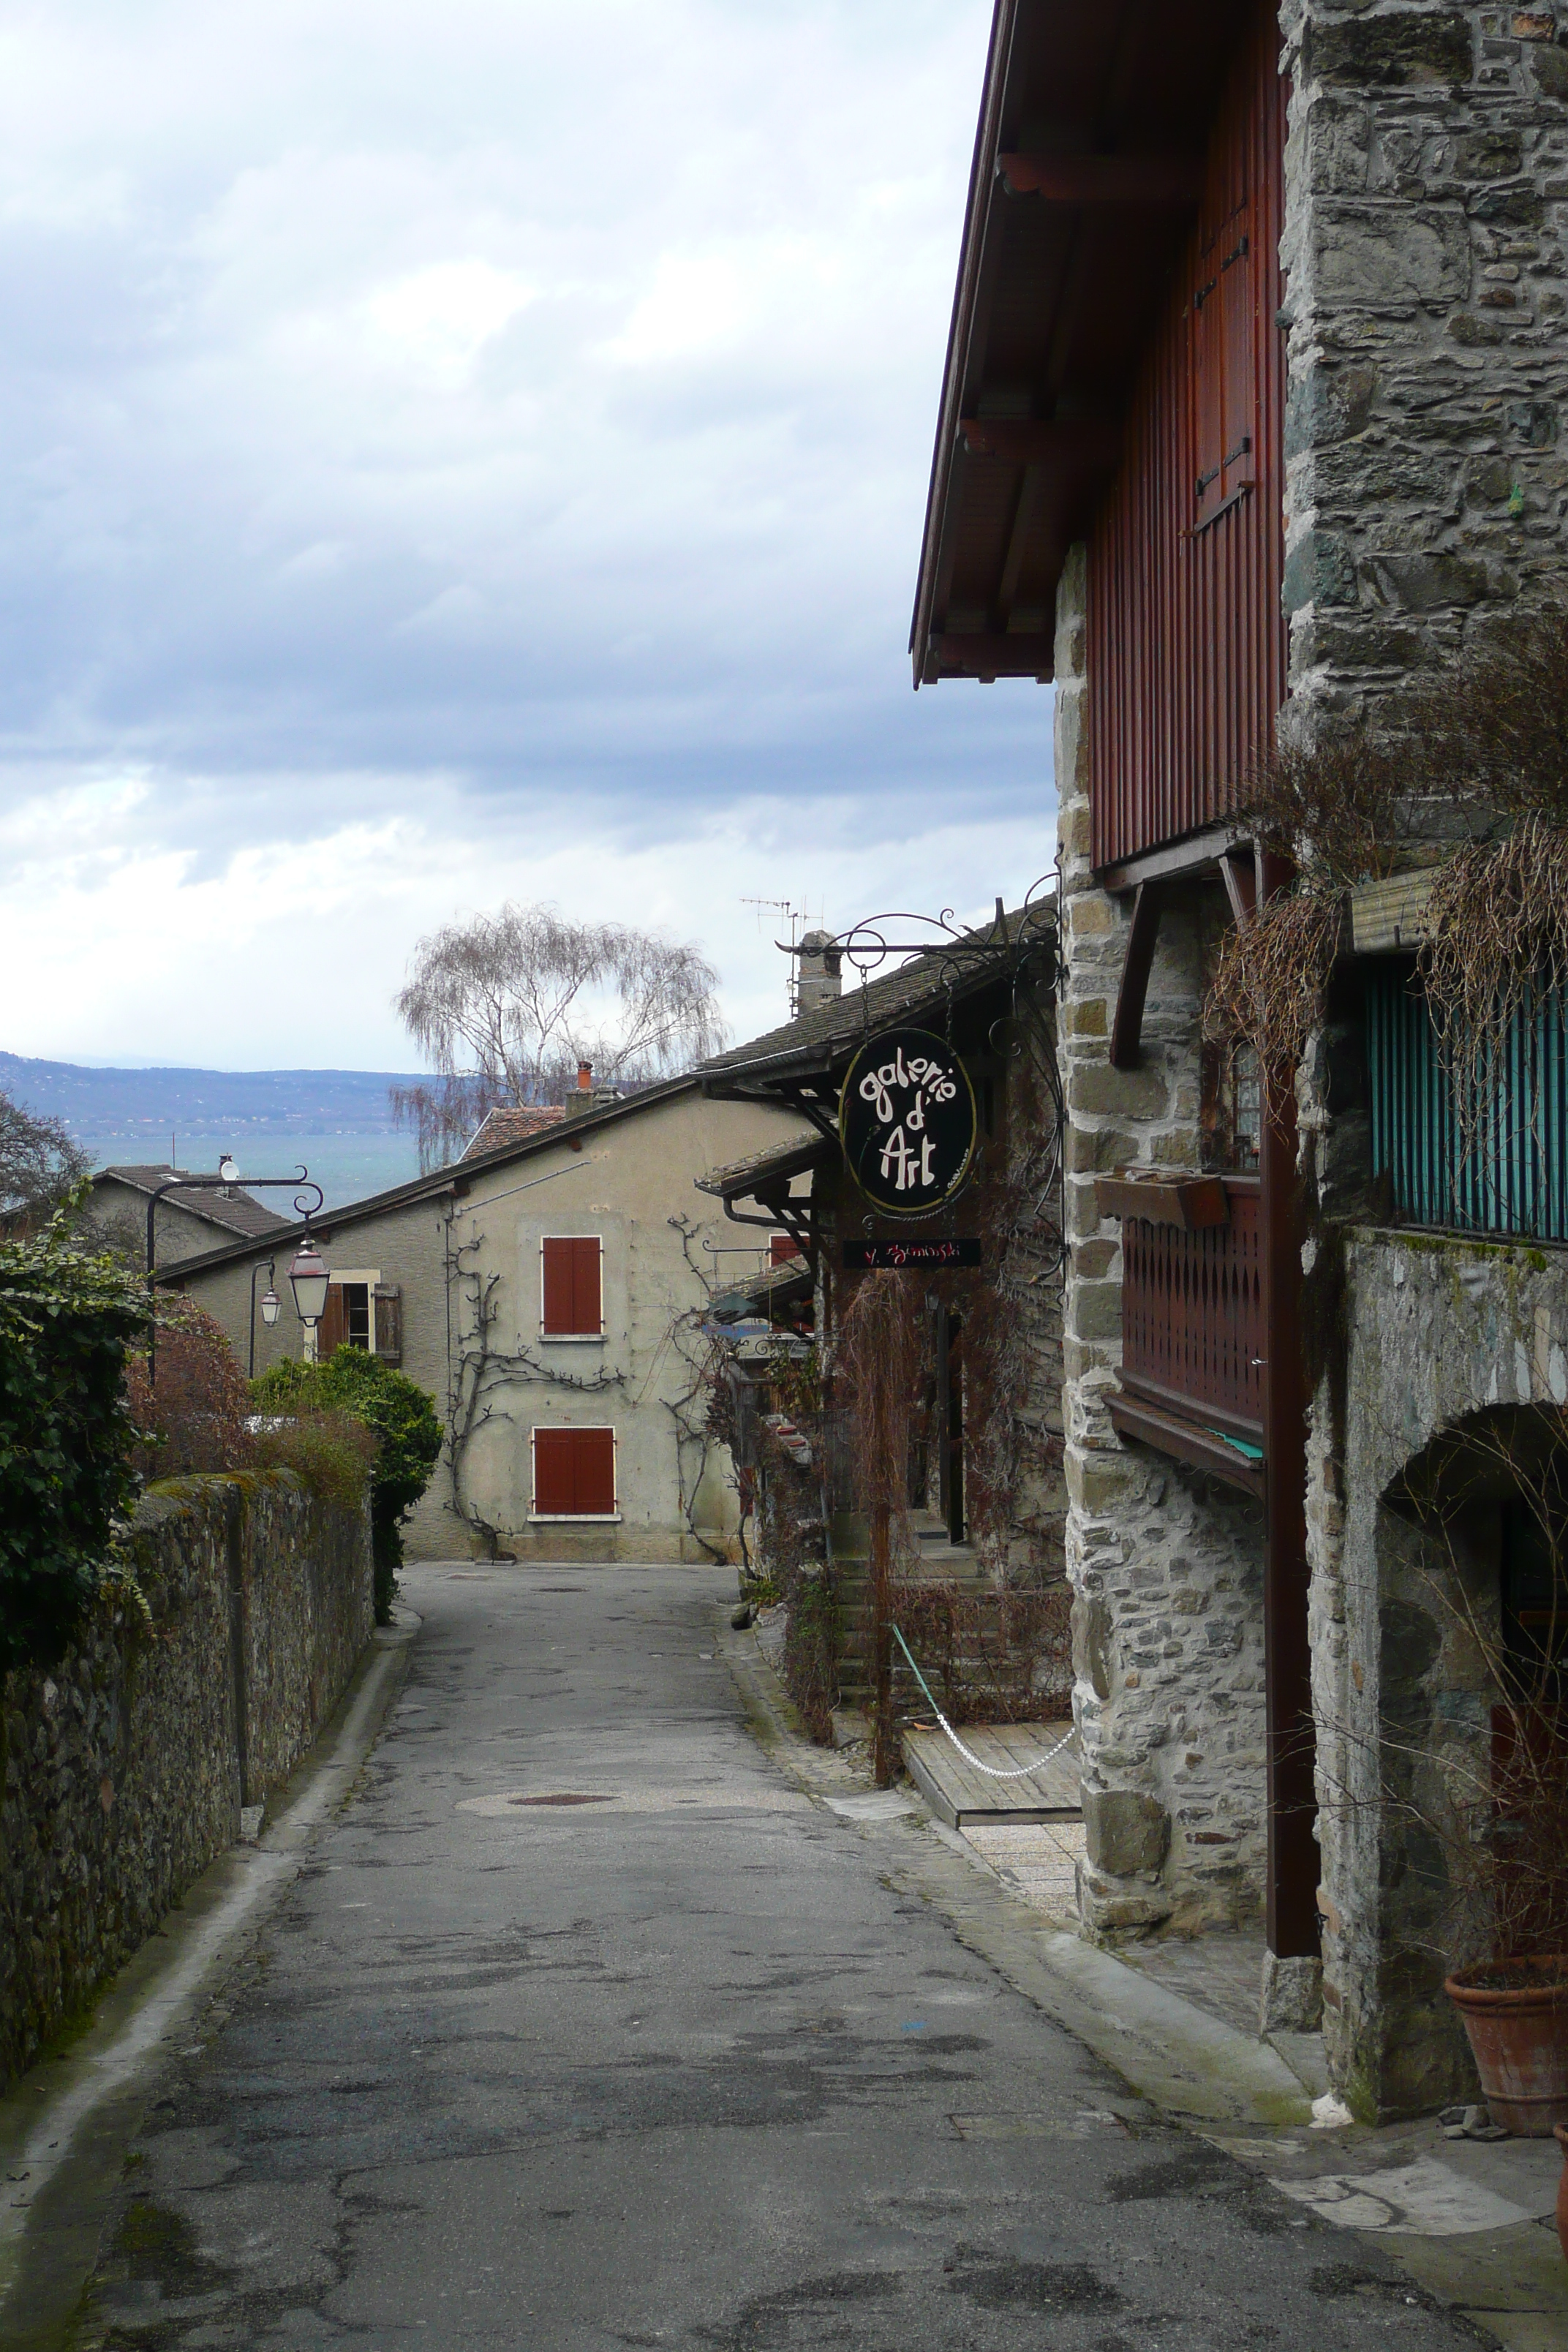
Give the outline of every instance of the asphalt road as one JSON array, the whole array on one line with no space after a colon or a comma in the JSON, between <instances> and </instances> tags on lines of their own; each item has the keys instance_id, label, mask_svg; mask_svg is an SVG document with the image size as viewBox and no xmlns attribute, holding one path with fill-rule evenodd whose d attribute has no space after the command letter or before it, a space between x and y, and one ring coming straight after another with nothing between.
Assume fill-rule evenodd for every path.
<instances>
[{"instance_id":1,"label":"asphalt road","mask_svg":"<svg viewBox=\"0 0 1568 2352\"><path fill-rule=\"evenodd\" d=\"M501 2347L582 2352L634 2345L763 2352L799 2347L1206 2352L1237 2346L1449 2347L1475 2343L1393 2273L1205 2145L1169 2126L958 1941L939 1914L889 1886L878 1828L846 1823L803 1795L752 1737L713 1633L730 1578L702 1570L416 1570L406 1595L424 1618L406 1685L361 1781L197 2040L175 2061L134 2144L79 2342L104 2347Z\"/></svg>"}]
</instances>

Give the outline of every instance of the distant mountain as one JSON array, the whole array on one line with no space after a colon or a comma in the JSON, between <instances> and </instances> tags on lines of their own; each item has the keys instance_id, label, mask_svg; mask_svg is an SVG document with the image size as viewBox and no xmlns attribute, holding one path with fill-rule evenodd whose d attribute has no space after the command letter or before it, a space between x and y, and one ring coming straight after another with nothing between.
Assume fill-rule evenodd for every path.
<instances>
[{"instance_id":1,"label":"distant mountain","mask_svg":"<svg viewBox=\"0 0 1568 2352\"><path fill-rule=\"evenodd\" d=\"M342 1129L363 1135L395 1133L387 1089L418 1082L418 1075L317 1069L230 1072L179 1067L147 1069L99 1068L0 1053L0 1086L26 1109L59 1118L75 1131L143 1137L150 1144L182 1129L206 1134L298 1135Z\"/></svg>"},{"instance_id":2,"label":"distant mountain","mask_svg":"<svg viewBox=\"0 0 1568 2352\"><path fill-rule=\"evenodd\" d=\"M174 1156L184 1168L215 1167L220 1150L231 1148L247 1175L284 1174L302 1160L326 1191L329 1206L339 1206L409 1179L418 1172L415 1138L394 1127L388 1088L417 1082L418 1074L325 1070L227 1072L180 1067L152 1069L98 1068L0 1053L0 1087L28 1110L60 1119L97 1166L110 1162L166 1163Z\"/></svg>"}]
</instances>

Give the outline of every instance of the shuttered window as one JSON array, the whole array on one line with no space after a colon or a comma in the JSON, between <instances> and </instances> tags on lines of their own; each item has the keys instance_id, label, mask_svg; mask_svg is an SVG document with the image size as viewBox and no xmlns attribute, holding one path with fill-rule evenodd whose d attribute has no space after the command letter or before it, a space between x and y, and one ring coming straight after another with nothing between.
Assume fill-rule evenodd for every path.
<instances>
[{"instance_id":1,"label":"shuttered window","mask_svg":"<svg viewBox=\"0 0 1568 2352\"><path fill-rule=\"evenodd\" d=\"M602 1245L599 1236L552 1236L542 1239L542 1332L545 1337L597 1338L603 1334Z\"/></svg>"},{"instance_id":2,"label":"shuttered window","mask_svg":"<svg viewBox=\"0 0 1568 2352\"><path fill-rule=\"evenodd\" d=\"M1250 206L1243 202L1201 250L1193 309L1193 409L1194 437L1195 527L1202 528L1257 480L1258 410L1256 372L1258 277L1248 265Z\"/></svg>"},{"instance_id":3,"label":"shuttered window","mask_svg":"<svg viewBox=\"0 0 1568 2352\"><path fill-rule=\"evenodd\" d=\"M317 1359L323 1362L342 1344L369 1349L371 1342L370 1312L370 1287L366 1283L332 1281L329 1285L324 1310L317 1332Z\"/></svg>"},{"instance_id":4,"label":"shuttered window","mask_svg":"<svg viewBox=\"0 0 1568 2352\"><path fill-rule=\"evenodd\" d=\"M560 1517L606 1517L616 1516L616 1505L615 1431L609 1427L536 1427L532 1433L533 1480L532 1516Z\"/></svg>"}]
</instances>

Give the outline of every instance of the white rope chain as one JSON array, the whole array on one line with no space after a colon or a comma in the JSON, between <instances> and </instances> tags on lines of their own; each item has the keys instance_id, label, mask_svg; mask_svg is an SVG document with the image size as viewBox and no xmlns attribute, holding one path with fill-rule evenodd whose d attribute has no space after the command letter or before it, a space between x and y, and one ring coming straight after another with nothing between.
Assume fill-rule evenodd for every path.
<instances>
[{"instance_id":1,"label":"white rope chain","mask_svg":"<svg viewBox=\"0 0 1568 2352\"><path fill-rule=\"evenodd\" d=\"M1029 1777L1055 1757L1074 1737L1071 1727L1036 1763L1006 1771L989 1766L973 1753L950 1725L931 1694L901 1632L895 1623L890 1629L904 1653L918 1683L942 1730L969 1764L984 1775L1004 1780Z\"/></svg>"}]
</instances>

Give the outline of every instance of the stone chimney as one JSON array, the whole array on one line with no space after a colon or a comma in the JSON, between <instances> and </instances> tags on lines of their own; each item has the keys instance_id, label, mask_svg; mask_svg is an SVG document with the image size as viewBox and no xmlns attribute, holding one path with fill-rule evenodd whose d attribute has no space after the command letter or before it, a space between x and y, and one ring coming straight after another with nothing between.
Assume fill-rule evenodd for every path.
<instances>
[{"instance_id":1,"label":"stone chimney","mask_svg":"<svg viewBox=\"0 0 1568 2352\"><path fill-rule=\"evenodd\" d=\"M568 1096L563 1110L563 1118L568 1120L612 1106L621 1098L615 1086L594 1084L592 1064L584 1059L578 1063L576 1087Z\"/></svg>"},{"instance_id":2,"label":"stone chimney","mask_svg":"<svg viewBox=\"0 0 1568 2352\"><path fill-rule=\"evenodd\" d=\"M797 949L798 965L795 1013L798 1018L841 994L841 951L834 943L831 935L820 929L805 932Z\"/></svg>"}]
</instances>

